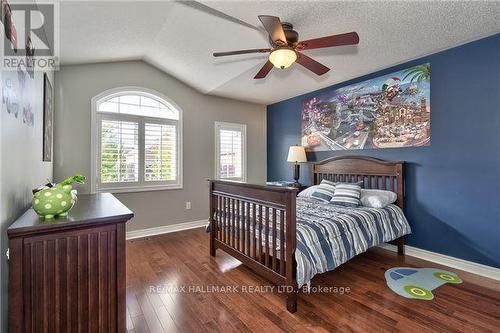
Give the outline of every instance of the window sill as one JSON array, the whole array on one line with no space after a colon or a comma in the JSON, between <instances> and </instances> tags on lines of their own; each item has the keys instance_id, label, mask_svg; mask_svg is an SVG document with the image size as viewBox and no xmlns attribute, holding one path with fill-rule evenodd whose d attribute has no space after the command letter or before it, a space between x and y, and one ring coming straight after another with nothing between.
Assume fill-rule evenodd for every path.
<instances>
[{"instance_id":1,"label":"window sill","mask_svg":"<svg viewBox=\"0 0 500 333\"><path fill-rule=\"evenodd\" d=\"M126 187L106 188L96 189L97 194L98 193L102 192L117 193L123 193L146 192L157 191L178 190L183 189L183 185L153 185L153 186L131 187Z\"/></svg>"}]
</instances>

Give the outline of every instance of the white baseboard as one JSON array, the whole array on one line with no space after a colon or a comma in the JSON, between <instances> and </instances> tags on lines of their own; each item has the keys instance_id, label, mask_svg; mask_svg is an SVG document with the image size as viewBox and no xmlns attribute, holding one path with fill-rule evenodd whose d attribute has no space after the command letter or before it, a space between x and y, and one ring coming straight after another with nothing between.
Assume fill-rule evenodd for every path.
<instances>
[{"instance_id":1,"label":"white baseboard","mask_svg":"<svg viewBox=\"0 0 500 333\"><path fill-rule=\"evenodd\" d=\"M168 233L176 232L184 230L192 229L206 226L208 220L197 220L199 221L185 222L176 224L138 230L130 231L126 232L126 238L127 240L157 235Z\"/></svg>"},{"instance_id":2,"label":"white baseboard","mask_svg":"<svg viewBox=\"0 0 500 333\"><path fill-rule=\"evenodd\" d=\"M410 246L405 245L405 254L414 257L461 270L496 280L500 282L500 269L493 267L445 255ZM397 246L389 244L383 244L378 246L390 251L397 252Z\"/></svg>"}]
</instances>

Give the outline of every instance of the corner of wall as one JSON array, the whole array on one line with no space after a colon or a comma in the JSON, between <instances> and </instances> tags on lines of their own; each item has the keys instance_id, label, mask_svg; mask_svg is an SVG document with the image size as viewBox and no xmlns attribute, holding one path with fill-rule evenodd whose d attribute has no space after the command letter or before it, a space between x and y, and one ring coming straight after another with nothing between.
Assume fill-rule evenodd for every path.
<instances>
[{"instance_id":1,"label":"corner of wall","mask_svg":"<svg viewBox=\"0 0 500 333\"><path fill-rule=\"evenodd\" d=\"M31 190L53 178L53 162L42 162L43 125L43 89L44 73L35 71L32 79L26 73L24 84L21 83L17 72L0 71L1 75L2 94L7 80L9 81L9 93L11 98L15 98L18 106L18 113L8 112L6 103L2 103L0 111L0 155L1 159L0 166L0 252L1 322L0 331L4 332L8 331L7 327L8 289L8 262L6 258L6 251L8 247L7 228L31 204ZM49 79L54 88L54 73L48 73ZM33 122L25 116L25 112L32 116Z\"/></svg>"}]
</instances>

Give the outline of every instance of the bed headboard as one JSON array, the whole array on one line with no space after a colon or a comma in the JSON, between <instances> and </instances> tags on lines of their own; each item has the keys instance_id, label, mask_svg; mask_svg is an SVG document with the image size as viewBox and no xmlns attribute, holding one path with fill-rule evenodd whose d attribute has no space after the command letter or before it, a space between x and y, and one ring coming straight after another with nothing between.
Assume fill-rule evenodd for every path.
<instances>
[{"instance_id":1,"label":"bed headboard","mask_svg":"<svg viewBox=\"0 0 500 333\"><path fill-rule=\"evenodd\" d=\"M404 192L403 161L386 161L369 157L359 156L342 156L338 157L334 157L317 162L312 164L311 168L313 185L320 184L322 179L338 182L353 182L364 181L364 189L378 189L394 191L397 195L397 199L396 204L403 210Z\"/></svg>"}]
</instances>

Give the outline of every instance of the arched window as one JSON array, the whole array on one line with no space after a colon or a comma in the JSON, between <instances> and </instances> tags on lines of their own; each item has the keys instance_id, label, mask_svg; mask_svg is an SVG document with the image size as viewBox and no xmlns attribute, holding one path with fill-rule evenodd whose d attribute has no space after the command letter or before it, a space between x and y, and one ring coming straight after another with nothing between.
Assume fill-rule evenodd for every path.
<instances>
[{"instance_id":1,"label":"arched window","mask_svg":"<svg viewBox=\"0 0 500 333\"><path fill-rule=\"evenodd\" d=\"M92 99L93 136L92 151L92 192L98 192L102 191L125 192L171 189L182 188L182 110L166 97L157 92L142 88L128 87L109 90L97 96Z\"/></svg>"}]
</instances>

